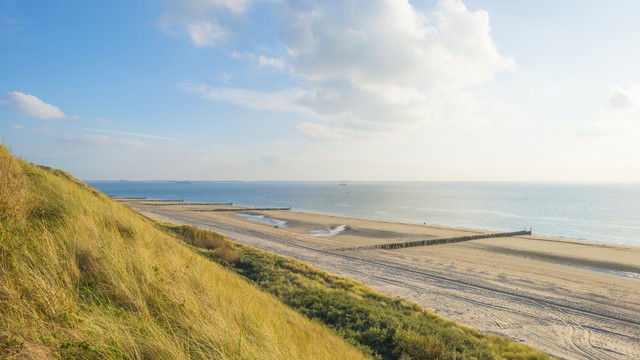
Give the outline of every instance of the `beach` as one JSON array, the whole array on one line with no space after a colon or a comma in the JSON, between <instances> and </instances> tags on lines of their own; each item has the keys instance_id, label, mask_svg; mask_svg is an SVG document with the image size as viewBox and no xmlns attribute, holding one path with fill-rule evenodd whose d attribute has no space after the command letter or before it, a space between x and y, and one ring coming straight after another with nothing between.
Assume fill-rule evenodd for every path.
<instances>
[{"instance_id":1,"label":"beach","mask_svg":"<svg viewBox=\"0 0 640 360\"><path fill-rule=\"evenodd\" d=\"M252 209L239 210L231 205L204 205L165 201L160 202L143 199L119 199L122 203L149 217L178 224L189 224L216 231L236 242L304 261L322 270L359 281L381 292L413 301L445 317L485 332L499 334L536 347L553 356L570 359L640 359L640 248L538 236L534 235L474 240L452 244L405 248L396 250L370 249L360 248L368 245L485 234L493 231L388 222L291 211L263 211Z\"/></svg>"}]
</instances>

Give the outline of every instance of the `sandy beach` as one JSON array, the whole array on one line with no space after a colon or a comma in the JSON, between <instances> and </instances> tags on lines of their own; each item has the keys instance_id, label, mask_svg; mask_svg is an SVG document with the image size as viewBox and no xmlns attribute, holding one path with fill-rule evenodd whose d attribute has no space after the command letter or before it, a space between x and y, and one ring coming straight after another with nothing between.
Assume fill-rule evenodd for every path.
<instances>
[{"instance_id":1,"label":"sandy beach","mask_svg":"<svg viewBox=\"0 0 640 360\"><path fill-rule=\"evenodd\" d=\"M640 248L535 236L525 236L476 240L452 244L406 248L397 250L357 249L358 246L490 233L486 231L376 221L288 211L241 211L212 211L221 208L232 210L233 206L185 204L138 199L119 201L149 217L178 224L189 224L217 231L237 242L301 260L326 271L362 282L384 293L413 301L445 317L489 333L499 334L536 347L553 356L570 359L640 359Z\"/></svg>"}]
</instances>

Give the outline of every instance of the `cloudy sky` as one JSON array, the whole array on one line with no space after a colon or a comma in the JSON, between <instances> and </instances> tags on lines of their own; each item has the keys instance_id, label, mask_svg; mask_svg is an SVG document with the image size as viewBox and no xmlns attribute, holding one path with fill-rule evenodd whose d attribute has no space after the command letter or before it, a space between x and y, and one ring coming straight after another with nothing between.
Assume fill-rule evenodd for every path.
<instances>
[{"instance_id":1,"label":"cloudy sky","mask_svg":"<svg viewBox=\"0 0 640 360\"><path fill-rule=\"evenodd\" d=\"M493 0L350 0L332 1L280 0L224 0L60 1L0 0L0 138L14 153L30 161L67 170L82 179L303 180L455 180L640 182L640 40L640 1L550 0L513 1Z\"/></svg>"}]
</instances>

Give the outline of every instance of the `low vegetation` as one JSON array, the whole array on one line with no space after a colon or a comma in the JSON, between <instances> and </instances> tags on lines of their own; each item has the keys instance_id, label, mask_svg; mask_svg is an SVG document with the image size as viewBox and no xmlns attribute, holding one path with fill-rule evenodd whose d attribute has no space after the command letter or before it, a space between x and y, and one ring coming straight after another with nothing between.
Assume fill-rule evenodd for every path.
<instances>
[{"instance_id":1,"label":"low vegetation","mask_svg":"<svg viewBox=\"0 0 640 360\"><path fill-rule=\"evenodd\" d=\"M187 225L179 226L165 225L164 229L168 230L179 236L183 240L189 244L200 249L211 250L210 256L213 255L215 259L221 260L226 264L236 264L239 259L230 241L223 236L214 232L205 230L192 226Z\"/></svg>"},{"instance_id":2,"label":"low vegetation","mask_svg":"<svg viewBox=\"0 0 640 360\"><path fill-rule=\"evenodd\" d=\"M61 171L35 166L14 157L0 144L0 358L38 359L59 358L238 359L364 359L365 355L327 328L298 314L233 272L200 256L190 247L170 233L159 230L155 224ZM185 229L181 234L189 244L203 247L227 264L235 262L232 257L226 257L224 247L214 235L202 233L194 229Z\"/></svg>"},{"instance_id":3,"label":"low vegetation","mask_svg":"<svg viewBox=\"0 0 640 360\"><path fill-rule=\"evenodd\" d=\"M219 256L220 252L215 248L197 250L203 255L228 267L251 281L262 289L274 295L283 302L307 317L325 324L336 331L350 342L375 358L388 359L548 359L546 355L534 349L499 336L482 334L477 331L444 319L412 303L381 294L359 283L331 275L298 261L271 254L257 249L218 239L217 243L224 249L225 258ZM176 233L187 234L194 230L190 227L162 226ZM236 253L229 255L229 248Z\"/></svg>"}]
</instances>

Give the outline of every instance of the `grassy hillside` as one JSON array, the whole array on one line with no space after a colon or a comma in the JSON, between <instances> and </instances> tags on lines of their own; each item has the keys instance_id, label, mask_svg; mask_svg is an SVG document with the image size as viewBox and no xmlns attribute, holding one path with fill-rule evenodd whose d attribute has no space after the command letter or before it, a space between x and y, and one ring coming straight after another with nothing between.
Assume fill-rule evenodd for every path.
<instances>
[{"instance_id":1,"label":"grassy hillside","mask_svg":"<svg viewBox=\"0 0 640 360\"><path fill-rule=\"evenodd\" d=\"M149 221L60 171L34 166L11 156L6 147L0 145L0 358L122 358L293 359L366 358L363 354L321 325L305 318L282 304L273 296L261 291L231 271L200 256L187 245L159 229Z\"/></svg>"},{"instance_id":2,"label":"grassy hillside","mask_svg":"<svg viewBox=\"0 0 640 360\"><path fill-rule=\"evenodd\" d=\"M190 244L198 247L201 254L230 268L249 279L259 287L275 295L283 302L310 318L321 322L334 329L345 338L377 358L388 359L549 359L544 353L500 336L482 334L475 330L447 320L412 303L381 294L357 282L331 275L298 261L271 254L254 248L232 243L217 234L188 226L171 226L164 223L163 227L177 234Z\"/></svg>"}]
</instances>

